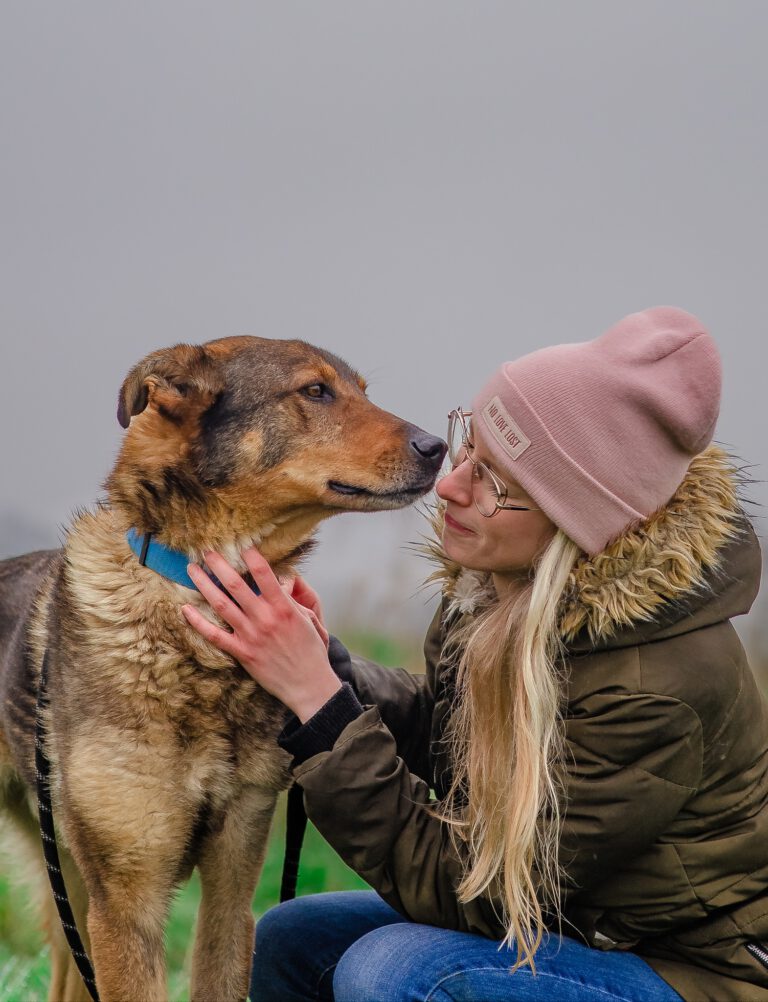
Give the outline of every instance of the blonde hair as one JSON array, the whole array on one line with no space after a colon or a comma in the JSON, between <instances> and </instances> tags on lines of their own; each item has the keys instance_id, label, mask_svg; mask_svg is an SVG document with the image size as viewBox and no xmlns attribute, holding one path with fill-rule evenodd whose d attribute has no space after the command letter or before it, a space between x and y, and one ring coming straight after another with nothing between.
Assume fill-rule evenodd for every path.
<instances>
[{"instance_id":1,"label":"blonde hair","mask_svg":"<svg viewBox=\"0 0 768 1002\"><path fill-rule=\"evenodd\" d=\"M513 970L527 963L535 973L534 955L545 933L545 912L560 918L560 874L558 848L561 824L562 770L564 743L561 713L563 690L562 665L563 647L558 628L558 605L581 550L559 529L534 564L532 575L522 586L488 605L478 616L450 633L446 653L457 659L456 702L447 728L454 771L447 798L433 807L437 816L449 825L454 843L464 861L464 872L458 888L459 901L466 902L486 892L502 908L499 917L506 930L502 944L518 950Z\"/></svg>"}]
</instances>

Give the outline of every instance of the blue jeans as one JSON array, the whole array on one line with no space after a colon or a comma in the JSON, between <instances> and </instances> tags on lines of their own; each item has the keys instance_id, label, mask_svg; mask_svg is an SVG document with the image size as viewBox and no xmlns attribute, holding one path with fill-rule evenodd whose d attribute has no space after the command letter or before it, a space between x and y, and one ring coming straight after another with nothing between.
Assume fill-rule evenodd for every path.
<instances>
[{"instance_id":1,"label":"blue jeans","mask_svg":"<svg viewBox=\"0 0 768 1002\"><path fill-rule=\"evenodd\" d=\"M581 1002L587 1000L638 1002L680 1002L680 996L637 955L623 951L599 951L567 938L547 937L537 952L535 977L527 966L509 974L514 952L485 937L406 921L372 890L316 894L294 899L271 909L257 922L250 991L251 1002L436 1002L511 1002L516 999L543 1002Z\"/></svg>"}]
</instances>

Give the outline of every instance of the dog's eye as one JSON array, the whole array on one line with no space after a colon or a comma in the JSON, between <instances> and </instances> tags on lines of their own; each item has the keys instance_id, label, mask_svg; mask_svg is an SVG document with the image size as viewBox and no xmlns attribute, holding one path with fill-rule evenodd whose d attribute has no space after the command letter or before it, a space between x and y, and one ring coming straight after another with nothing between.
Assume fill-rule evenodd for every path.
<instances>
[{"instance_id":1,"label":"dog's eye","mask_svg":"<svg viewBox=\"0 0 768 1002\"><path fill-rule=\"evenodd\" d=\"M315 383L301 389L301 392L312 399L333 399L333 395L329 388L324 384L320 383Z\"/></svg>"}]
</instances>

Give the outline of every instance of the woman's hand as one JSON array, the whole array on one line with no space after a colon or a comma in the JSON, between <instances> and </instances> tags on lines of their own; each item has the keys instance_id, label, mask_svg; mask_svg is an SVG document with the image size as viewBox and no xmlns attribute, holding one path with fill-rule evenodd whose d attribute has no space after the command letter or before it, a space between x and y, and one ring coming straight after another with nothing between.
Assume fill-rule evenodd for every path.
<instances>
[{"instance_id":1,"label":"woman's hand","mask_svg":"<svg viewBox=\"0 0 768 1002\"><path fill-rule=\"evenodd\" d=\"M322 622L322 614L316 594L298 577L291 583L291 594L286 593L267 562L254 546L242 552L242 556L262 595L257 596L225 558L215 551L204 553L205 561L235 601L219 589L197 564L188 564L188 573L200 592L215 612L233 628L231 633L209 622L194 606L184 605L181 610L190 624L205 640L234 657L260 685L275 696L297 715L302 722L307 721L342 685L332 668L327 657L328 634Z\"/></svg>"},{"instance_id":2,"label":"woman's hand","mask_svg":"<svg viewBox=\"0 0 768 1002\"><path fill-rule=\"evenodd\" d=\"M303 578L297 575L291 580L288 595L302 607L310 618L323 639L327 649L329 642L329 634L326 627L319 597Z\"/></svg>"}]
</instances>

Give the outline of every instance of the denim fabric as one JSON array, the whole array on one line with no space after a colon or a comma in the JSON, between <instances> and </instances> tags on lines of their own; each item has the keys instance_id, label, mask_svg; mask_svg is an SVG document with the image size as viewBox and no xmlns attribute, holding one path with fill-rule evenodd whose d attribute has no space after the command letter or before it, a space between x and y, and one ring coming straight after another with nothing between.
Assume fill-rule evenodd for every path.
<instances>
[{"instance_id":1,"label":"denim fabric","mask_svg":"<svg viewBox=\"0 0 768 1002\"><path fill-rule=\"evenodd\" d=\"M498 950L498 942L479 936L405 921L374 892L354 891L311 895L289 901L270 910L257 923L250 992L251 1002L442 1002L508 1002L530 1000L541 1002L584 1002L590 1000L633 1002L680 1002L680 996L639 957L627 951L597 951L566 937L548 936L536 954L537 975L527 967L508 973L514 957L509 949Z\"/></svg>"}]
</instances>

